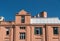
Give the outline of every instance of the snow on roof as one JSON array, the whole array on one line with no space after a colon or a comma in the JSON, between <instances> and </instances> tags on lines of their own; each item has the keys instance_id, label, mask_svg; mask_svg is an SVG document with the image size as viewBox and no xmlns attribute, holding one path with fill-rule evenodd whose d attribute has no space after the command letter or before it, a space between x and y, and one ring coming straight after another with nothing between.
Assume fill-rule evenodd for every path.
<instances>
[{"instance_id":1,"label":"snow on roof","mask_svg":"<svg viewBox=\"0 0 60 41\"><path fill-rule=\"evenodd\" d=\"M33 24L60 24L60 22L59 18L31 18L30 23Z\"/></svg>"}]
</instances>

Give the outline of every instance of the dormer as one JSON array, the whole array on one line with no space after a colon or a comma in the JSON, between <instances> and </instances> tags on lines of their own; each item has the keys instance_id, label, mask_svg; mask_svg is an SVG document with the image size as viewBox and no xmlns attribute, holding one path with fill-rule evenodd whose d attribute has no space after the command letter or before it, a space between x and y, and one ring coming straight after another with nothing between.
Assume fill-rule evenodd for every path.
<instances>
[{"instance_id":1,"label":"dormer","mask_svg":"<svg viewBox=\"0 0 60 41\"><path fill-rule=\"evenodd\" d=\"M30 23L30 19L31 17L29 13L24 10L22 10L16 14L16 18L15 22L18 24L29 24Z\"/></svg>"}]
</instances>

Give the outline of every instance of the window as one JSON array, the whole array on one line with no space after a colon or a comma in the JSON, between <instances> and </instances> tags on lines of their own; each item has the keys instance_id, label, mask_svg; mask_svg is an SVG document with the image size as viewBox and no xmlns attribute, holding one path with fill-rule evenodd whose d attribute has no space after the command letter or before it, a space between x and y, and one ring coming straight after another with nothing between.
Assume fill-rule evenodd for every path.
<instances>
[{"instance_id":1,"label":"window","mask_svg":"<svg viewBox=\"0 0 60 41\"><path fill-rule=\"evenodd\" d=\"M35 27L35 32L34 30L35 34L39 34L42 35L42 27Z\"/></svg>"},{"instance_id":2,"label":"window","mask_svg":"<svg viewBox=\"0 0 60 41\"><path fill-rule=\"evenodd\" d=\"M25 27L23 26L21 26L20 29L25 29Z\"/></svg>"},{"instance_id":3,"label":"window","mask_svg":"<svg viewBox=\"0 0 60 41\"><path fill-rule=\"evenodd\" d=\"M9 35L9 30L11 29L7 28L6 29L6 35Z\"/></svg>"},{"instance_id":4,"label":"window","mask_svg":"<svg viewBox=\"0 0 60 41\"><path fill-rule=\"evenodd\" d=\"M25 16L21 16L21 23L25 23Z\"/></svg>"},{"instance_id":5,"label":"window","mask_svg":"<svg viewBox=\"0 0 60 41\"><path fill-rule=\"evenodd\" d=\"M25 39L25 34L26 33L22 32L20 34L20 39Z\"/></svg>"},{"instance_id":6,"label":"window","mask_svg":"<svg viewBox=\"0 0 60 41\"><path fill-rule=\"evenodd\" d=\"M53 34L58 34L58 27L53 27Z\"/></svg>"}]
</instances>

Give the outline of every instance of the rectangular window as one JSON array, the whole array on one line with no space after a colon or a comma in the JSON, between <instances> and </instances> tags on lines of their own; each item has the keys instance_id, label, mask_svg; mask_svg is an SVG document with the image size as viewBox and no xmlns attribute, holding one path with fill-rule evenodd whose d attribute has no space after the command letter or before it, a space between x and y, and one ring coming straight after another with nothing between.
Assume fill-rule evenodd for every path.
<instances>
[{"instance_id":1,"label":"rectangular window","mask_svg":"<svg viewBox=\"0 0 60 41\"><path fill-rule=\"evenodd\" d=\"M58 34L58 27L53 27L53 34Z\"/></svg>"},{"instance_id":2,"label":"rectangular window","mask_svg":"<svg viewBox=\"0 0 60 41\"><path fill-rule=\"evenodd\" d=\"M35 32L34 30L35 34L39 34L42 35L42 27L35 27Z\"/></svg>"},{"instance_id":3,"label":"rectangular window","mask_svg":"<svg viewBox=\"0 0 60 41\"><path fill-rule=\"evenodd\" d=\"M25 34L26 33L22 32L20 34L20 39L25 39Z\"/></svg>"},{"instance_id":4,"label":"rectangular window","mask_svg":"<svg viewBox=\"0 0 60 41\"><path fill-rule=\"evenodd\" d=\"M21 26L20 29L25 29L25 27L23 26Z\"/></svg>"},{"instance_id":5,"label":"rectangular window","mask_svg":"<svg viewBox=\"0 0 60 41\"><path fill-rule=\"evenodd\" d=\"M10 35L9 34L10 29L8 28L6 28L6 35Z\"/></svg>"},{"instance_id":6,"label":"rectangular window","mask_svg":"<svg viewBox=\"0 0 60 41\"><path fill-rule=\"evenodd\" d=\"M21 23L25 23L25 16L21 16Z\"/></svg>"}]
</instances>

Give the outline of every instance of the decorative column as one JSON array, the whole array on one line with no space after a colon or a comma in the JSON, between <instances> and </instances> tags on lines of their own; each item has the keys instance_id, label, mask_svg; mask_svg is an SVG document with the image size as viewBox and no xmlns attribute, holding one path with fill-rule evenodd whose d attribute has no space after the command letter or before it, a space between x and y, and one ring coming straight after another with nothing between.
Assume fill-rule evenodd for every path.
<instances>
[{"instance_id":1,"label":"decorative column","mask_svg":"<svg viewBox=\"0 0 60 41\"><path fill-rule=\"evenodd\" d=\"M45 26L41 28L43 28L43 41L45 41Z\"/></svg>"},{"instance_id":2,"label":"decorative column","mask_svg":"<svg viewBox=\"0 0 60 41\"><path fill-rule=\"evenodd\" d=\"M27 26L26 29L26 41L30 41L30 26Z\"/></svg>"}]
</instances>

